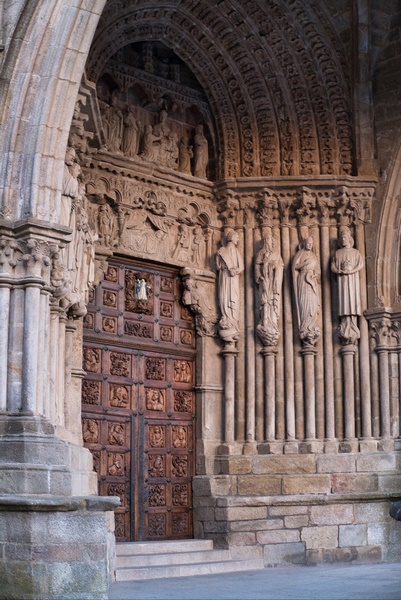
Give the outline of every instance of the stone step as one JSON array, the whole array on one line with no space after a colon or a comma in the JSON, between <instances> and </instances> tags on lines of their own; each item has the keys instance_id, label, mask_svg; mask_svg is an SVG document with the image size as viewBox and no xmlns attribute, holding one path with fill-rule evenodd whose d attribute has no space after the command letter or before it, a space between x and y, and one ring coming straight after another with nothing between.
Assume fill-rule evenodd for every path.
<instances>
[{"instance_id":1,"label":"stone step","mask_svg":"<svg viewBox=\"0 0 401 600\"><path fill-rule=\"evenodd\" d=\"M166 578L183 577L234 572L257 570L264 569L263 559L252 560L230 560L218 562L209 562L193 564L184 564L168 566L130 568L116 569L116 582L127 581L137 581Z\"/></svg>"},{"instance_id":2,"label":"stone step","mask_svg":"<svg viewBox=\"0 0 401 600\"><path fill-rule=\"evenodd\" d=\"M188 552L172 552L160 554L150 554L117 556L116 565L117 569L136 568L142 567L175 565L192 563L190 564L194 564L212 562L220 562L230 560L231 558L229 550L208 550L204 551L191 551L188 556Z\"/></svg>"},{"instance_id":3,"label":"stone step","mask_svg":"<svg viewBox=\"0 0 401 600\"><path fill-rule=\"evenodd\" d=\"M128 556L151 554L158 554L184 552L195 552L213 550L213 540L197 539L199 540L190 539L186 540L171 540L163 541L141 542L132 542L116 543L116 552L117 556Z\"/></svg>"}]
</instances>

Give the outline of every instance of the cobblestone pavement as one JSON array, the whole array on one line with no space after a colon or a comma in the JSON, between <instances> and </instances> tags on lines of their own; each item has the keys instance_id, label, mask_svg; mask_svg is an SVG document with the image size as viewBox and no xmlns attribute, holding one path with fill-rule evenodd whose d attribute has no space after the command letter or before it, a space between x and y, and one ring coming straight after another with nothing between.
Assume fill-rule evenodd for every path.
<instances>
[{"instance_id":1,"label":"cobblestone pavement","mask_svg":"<svg viewBox=\"0 0 401 600\"><path fill-rule=\"evenodd\" d=\"M228 574L165 579L141 582L124 582L111 584L109 596L109 600L401 600L401 563L384 564L279 568Z\"/></svg>"}]
</instances>

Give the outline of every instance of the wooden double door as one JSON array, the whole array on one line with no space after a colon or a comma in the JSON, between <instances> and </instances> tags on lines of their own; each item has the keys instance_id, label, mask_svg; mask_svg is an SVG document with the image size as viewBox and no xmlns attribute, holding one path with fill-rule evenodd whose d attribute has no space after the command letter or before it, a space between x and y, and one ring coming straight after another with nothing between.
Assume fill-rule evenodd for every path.
<instances>
[{"instance_id":1,"label":"wooden double door","mask_svg":"<svg viewBox=\"0 0 401 600\"><path fill-rule=\"evenodd\" d=\"M192 314L180 303L181 287L177 270L132 261L111 259L104 278L91 297L84 323L83 368L86 372L82 387L82 417L84 445L92 451L99 484L99 495L120 496L121 506L115 511L116 541L179 539L192 537L192 492L191 483L195 468L194 443L195 398L194 393L195 341Z\"/></svg>"}]
</instances>

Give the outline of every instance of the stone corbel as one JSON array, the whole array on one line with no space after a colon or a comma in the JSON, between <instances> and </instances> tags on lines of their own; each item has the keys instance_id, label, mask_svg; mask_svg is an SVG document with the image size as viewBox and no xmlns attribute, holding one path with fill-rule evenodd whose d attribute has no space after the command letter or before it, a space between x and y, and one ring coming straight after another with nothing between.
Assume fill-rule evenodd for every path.
<instances>
[{"instance_id":1,"label":"stone corbel","mask_svg":"<svg viewBox=\"0 0 401 600\"><path fill-rule=\"evenodd\" d=\"M218 318L215 299L216 295L216 277L214 273L185 267L180 273L183 283L184 288L182 298L183 304L188 307L195 316L195 325L196 331L199 336L208 336L215 337L217 334L217 326Z\"/></svg>"}]
</instances>

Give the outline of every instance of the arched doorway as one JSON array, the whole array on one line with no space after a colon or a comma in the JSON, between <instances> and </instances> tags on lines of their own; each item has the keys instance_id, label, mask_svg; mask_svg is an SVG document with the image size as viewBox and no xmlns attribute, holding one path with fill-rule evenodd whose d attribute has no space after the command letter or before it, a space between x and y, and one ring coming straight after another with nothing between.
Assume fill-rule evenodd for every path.
<instances>
[{"instance_id":1,"label":"arched doorway","mask_svg":"<svg viewBox=\"0 0 401 600\"><path fill-rule=\"evenodd\" d=\"M177 269L121 258L112 258L104 277L91 297L84 323L84 368L86 372L82 388L82 411L84 444L93 454L94 466L98 476L99 494L103 496L120 496L121 505L115 512L116 541L178 539L192 537L192 500L191 481L194 474L194 440L195 398L194 394L195 340L192 315L181 303L181 285Z\"/></svg>"}]
</instances>

